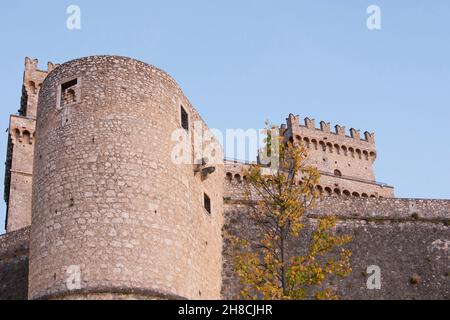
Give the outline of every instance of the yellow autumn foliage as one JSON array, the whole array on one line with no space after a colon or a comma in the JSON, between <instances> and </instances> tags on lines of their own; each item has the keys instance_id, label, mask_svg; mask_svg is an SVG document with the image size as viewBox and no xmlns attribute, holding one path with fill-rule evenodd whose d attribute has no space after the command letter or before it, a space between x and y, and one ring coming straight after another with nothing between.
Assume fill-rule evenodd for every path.
<instances>
[{"instance_id":1,"label":"yellow autumn foliage","mask_svg":"<svg viewBox=\"0 0 450 320\"><path fill-rule=\"evenodd\" d=\"M319 195L315 187L318 183L320 175L316 167L305 165L308 155L306 147L283 140L281 133L278 138L279 160L277 170L264 171L264 166L257 164L251 165L245 173L247 187L245 193L248 205L251 224L258 230L257 234L252 233L248 238L230 236L234 250L234 269L240 280L243 289L240 293L240 298L247 299L284 300L298 300L313 297L320 300L331 300L338 299L336 292L327 286L326 280L332 277L346 277L351 271L350 259L351 252L343 247L353 239L347 235L337 236L334 231L338 219L332 215L324 216L318 219L316 227L308 243L301 243L303 255L294 255L287 244L298 243L303 230L307 211L313 208ZM266 141L266 148L270 148L273 142L270 135Z\"/></svg>"}]
</instances>

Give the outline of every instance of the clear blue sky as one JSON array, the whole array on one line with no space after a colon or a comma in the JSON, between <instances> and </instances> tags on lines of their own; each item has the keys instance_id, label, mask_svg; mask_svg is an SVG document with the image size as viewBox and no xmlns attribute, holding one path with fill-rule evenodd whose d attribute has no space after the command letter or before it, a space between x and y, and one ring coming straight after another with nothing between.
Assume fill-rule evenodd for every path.
<instances>
[{"instance_id":1,"label":"clear blue sky","mask_svg":"<svg viewBox=\"0 0 450 320\"><path fill-rule=\"evenodd\" d=\"M19 106L24 56L39 58L42 68L48 60L58 63L84 56L98 54L115 54L134 57L164 69L174 77L211 127L220 129L231 128L261 128L267 119L274 123L281 123L291 113L362 129L376 132L379 157L376 164L377 179L395 185L398 197L450 198L450 150L449 141L450 113L450 0L418 1L344 0L274 1L248 0L204 1L101 1L31 1L15 0L1 3L0 13L1 69L1 117L0 158L5 160L8 120L8 115L16 112ZM78 4L82 11L82 30L70 32L66 27L66 8L71 4ZM382 31L369 31L366 27L366 8L371 4L379 5L382 11ZM0 225L3 225L5 207L2 201L0 208Z\"/></svg>"}]
</instances>

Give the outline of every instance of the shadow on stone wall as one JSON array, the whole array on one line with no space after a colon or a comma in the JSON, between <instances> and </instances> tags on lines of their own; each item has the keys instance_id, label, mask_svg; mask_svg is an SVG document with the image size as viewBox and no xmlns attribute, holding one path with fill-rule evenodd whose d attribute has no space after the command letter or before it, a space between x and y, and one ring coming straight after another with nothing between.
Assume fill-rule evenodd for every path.
<instances>
[{"instance_id":1,"label":"shadow on stone wall","mask_svg":"<svg viewBox=\"0 0 450 320\"><path fill-rule=\"evenodd\" d=\"M26 300L28 293L28 272L29 236L29 227L21 230L0 236L0 300Z\"/></svg>"},{"instance_id":2,"label":"shadow on stone wall","mask_svg":"<svg viewBox=\"0 0 450 320\"><path fill-rule=\"evenodd\" d=\"M449 234L450 201L399 199L370 199L341 200L334 198L320 202L316 209L309 213L302 237L289 245L291 253L301 254L308 244L316 217L325 214L336 214L341 219L336 229L338 233L351 235L354 241L347 246L353 251L352 261L352 273L349 277L332 281L332 287L336 289L341 299L375 300L408 299L406 300L450 299ZM246 217L246 205L237 201L227 201L225 208L225 232L234 235L244 235L249 232L254 232L253 225ZM229 243L225 237L224 246L224 265L222 294L224 299L236 299L240 290L239 282L233 271ZM367 285L367 268L373 264L381 268L381 290L368 290Z\"/></svg>"}]
</instances>

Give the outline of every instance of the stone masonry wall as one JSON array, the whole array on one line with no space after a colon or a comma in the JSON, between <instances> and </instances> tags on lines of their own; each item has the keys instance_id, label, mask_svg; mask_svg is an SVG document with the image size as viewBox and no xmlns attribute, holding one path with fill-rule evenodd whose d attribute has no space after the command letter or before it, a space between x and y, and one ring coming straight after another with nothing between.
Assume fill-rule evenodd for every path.
<instances>
[{"instance_id":1,"label":"stone masonry wall","mask_svg":"<svg viewBox=\"0 0 450 320\"><path fill-rule=\"evenodd\" d=\"M19 115L29 118L34 119L36 118L39 94L42 83L48 74L50 72L56 67L52 62L48 62L46 71L40 70L38 68L38 59L31 59L27 57L25 60L25 69L23 79L23 85L21 101L21 107L19 111Z\"/></svg>"},{"instance_id":2,"label":"stone masonry wall","mask_svg":"<svg viewBox=\"0 0 450 320\"><path fill-rule=\"evenodd\" d=\"M25 228L18 231L13 232L0 236L0 300L27 300L28 282L28 272L29 236L29 228Z\"/></svg>"},{"instance_id":3,"label":"stone masonry wall","mask_svg":"<svg viewBox=\"0 0 450 320\"><path fill-rule=\"evenodd\" d=\"M392 186L382 185L369 181L363 181L350 177L339 177L321 172L319 183L316 187L324 196L359 197L392 198L394 194L394 190ZM244 173L247 165L240 162L226 161L225 164L225 197L234 196L239 196L243 191L245 179Z\"/></svg>"},{"instance_id":4,"label":"stone masonry wall","mask_svg":"<svg viewBox=\"0 0 450 320\"><path fill-rule=\"evenodd\" d=\"M199 161L206 146L197 144L193 135L199 123L203 134L208 127L173 79L163 71L133 59L113 56L94 56L71 61L60 66L48 63L48 71L38 70L38 60L26 59L20 116L11 116L5 182L5 198L8 204L7 234L0 236L0 299L201 299L236 298L240 287L233 268L227 234L245 235L256 230L246 214L248 207L242 200L245 183L242 163L214 164L215 172L205 177L192 162ZM347 136L344 127L337 125L332 133L330 123L321 122L319 129L309 117L301 124L298 116L290 115L284 127L286 138L309 147L311 161L322 173L319 189L324 196L306 216L306 227L301 238L289 244L290 253L301 254L304 250L318 217L327 214L336 214L340 220L335 232L353 235L352 275L344 279L333 279L331 284L343 299L450 299L449 244L450 200L394 199L394 188L376 182L373 169L376 153L374 134L366 132L362 139L359 131L352 129ZM175 130L182 130L181 107L188 113L189 127L184 133L188 146L188 164L175 164L172 159L180 138L172 136ZM366 268L371 265L380 266L382 274L382 290L368 290ZM80 267L81 287L71 291L67 286L69 266ZM211 200L211 214L206 211L204 205L205 193ZM73 91L63 91L62 86L75 80ZM222 159L221 150L217 150L217 156ZM32 185L34 202L31 208ZM226 237L222 241L222 226Z\"/></svg>"},{"instance_id":5,"label":"stone masonry wall","mask_svg":"<svg viewBox=\"0 0 450 320\"><path fill-rule=\"evenodd\" d=\"M22 89L21 104L19 111L19 116L13 115L10 118L10 125L9 129L7 157L5 175L5 186L4 197L7 204L6 230L9 232L15 231L31 225L31 208L33 165L35 129L35 123L39 92L43 81L49 72L53 70L55 66L50 61L47 66L49 71L43 71L38 69L38 60L34 59L26 58Z\"/></svg>"},{"instance_id":6,"label":"stone masonry wall","mask_svg":"<svg viewBox=\"0 0 450 320\"><path fill-rule=\"evenodd\" d=\"M353 271L349 277L342 279L333 279L331 286L337 290L341 299L450 299L450 282L449 255L450 235L449 231L450 217L450 200L388 199L327 198L319 202L315 209L310 211L306 219L306 227L301 238L289 244L291 254L301 254L309 241L317 217L326 214L336 214L340 220L335 232L351 235L354 241L347 246L354 252L351 260ZM254 232L252 224L246 217L247 206L243 203L235 200L227 200L225 206L225 232L235 235L244 235L248 232ZM225 238L224 257L225 261L223 295L227 300L238 297L240 286L238 278L234 273L231 258L232 253ZM381 268L382 282L381 290L368 290L366 285L367 277L367 266L376 265Z\"/></svg>"},{"instance_id":7,"label":"stone masonry wall","mask_svg":"<svg viewBox=\"0 0 450 320\"><path fill-rule=\"evenodd\" d=\"M394 188L389 186L380 185L375 183L365 182L349 177L343 177L337 178L336 176L327 174L321 173L319 184L317 187L325 196L330 195L336 196L369 197L392 198L394 194Z\"/></svg>"},{"instance_id":8,"label":"stone masonry wall","mask_svg":"<svg viewBox=\"0 0 450 320\"><path fill-rule=\"evenodd\" d=\"M220 165L205 179L194 173L193 154L188 164L175 164L171 158L174 147L179 142L172 136L175 130L182 130L180 113L181 105L188 112L190 125L188 135L191 139L194 122L199 121L207 127L172 78L159 69L129 58L110 56L95 56L67 62L52 71L42 85L39 99L33 189L33 211L31 233L29 299L127 296L131 297L163 298L214 299L220 297L222 262L223 169ZM77 79L78 98L74 104L60 104L61 85ZM70 266L80 267L81 287L70 291L66 284ZM211 198L211 215L203 208L204 192Z\"/></svg>"},{"instance_id":9,"label":"stone masonry wall","mask_svg":"<svg viewBox=\"0 0 450 320\"><path fill-rule=\"evenodd\" d=\"M335 127L335 131L331 131L331 124L321 121L320 128L316 128L315 120L306 118L303 125L300 122L300 118L291 114L287 120L287 124L283 125L285 139L291 141L295 144L303 144L308 150L308 164L318 168L322 175L320 182L321 189L333 193L347 193L361 196L363 194L376 197L394 197L394 189L381 183L376 183L373 165L376 159L377 155L375 144L375 136L373 133L365 132L362 138L359 130L350 129L350 135L347 135L345 127L339 125Z\"/></svg>"},{"instance_id":10,"label":"stone masonry wall","mask_svg":"<svg viewBox=\"0 0 450 320\"><path fill-rule=\"evenodd\" d=\"M11 116L10 120L9 139L10 148L6 170L5 196L8 206L6 229L9 232L15 231L31 225L31 201L32 187L33 165L35 126L35 120L17 116Z\"/></svg>"},{"instance_id":11,"label":"stone masonry wall","mask_svg":"<svg viewBox=\"0 0 450 320\"><path fill-rule=\"evenodd\" d=\"M375 180L375 177L372 165L376 158L376 148L373 134L366 133L365 140L361 139L360 132L353 129L350 132L350 136L346 135L345 127L337 126L335 132L331 132L331 127L329 123L321 122L321 127L317 130L314 120L306 119L305 125L301 125L298 117L291 114L287 120L287 124L285 137L299 143L303 143L310 149L309 160L320 170L332 173L336 169L340 170L343 175L370 180Z\"/></svg>"}]
</instances>

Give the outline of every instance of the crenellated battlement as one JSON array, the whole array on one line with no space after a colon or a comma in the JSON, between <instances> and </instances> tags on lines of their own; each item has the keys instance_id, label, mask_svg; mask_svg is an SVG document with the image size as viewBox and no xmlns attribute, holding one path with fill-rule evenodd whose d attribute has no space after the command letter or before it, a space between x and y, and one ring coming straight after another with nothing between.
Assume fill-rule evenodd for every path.
<instances>
[{"instance_id":1,"label":"crenellated battlement","mask_svg":"<svg viewBox=\"0 0 450 320\"><path fill-rule=\"evenodd\" d=\"M296 115L290 114L287 120L287 126L282 124L282 127L292 133L293 137L299 131L307 130L311 130L315 134L319 134L332 135L346 139L350 143L360 143L372 145L375 148L375 134L367 131L361 136L361 131L353 128L350 129L347 135L346 127L339 125L335 125L333 131L332 128L331 123L323 121L319 122L319 128L316 127L316 120L308 117L304 118L303 122L300 121L300 116Z\"/></svg>"},{"instance_id":2,"label":"crenellated battlement","mask_svg":"<svg viewBox=\"0 0 450 320\"><path fill-rule=\"evenodd\" d=\"M37 59L32 59L28 57L26 57L25 60L25 72L29 71L30 72L35 72L37 71L47 73L47 74L54 70L59 65L51 62L47 62L47 70L41 70L38 68L39 60Z\"/></svg>"},{"instance_id":3,"label":"crenellated battlement","mask_svg":"<svg viewBox=\"0 0 450 320\"><path fill-rule=\"evenodd\" d=\"M57 66L48 61L47 67L47 71L39 70L37 59L26 58L25 57L21 102L19 111L19 115L13 115L10 117L7 158L5 169L4 198L7 204L7 215L6 228L8 232L18 230L29 225L31 220L31 206L32 184L34 155L36 119L38 104L38 99L41 86L49 72L53 71Z\"/></svg>"},{"instance_id":4,"label":"crenellated battlement","mask_svg":"<svg viewBox=\"0 0 450 320\"><path fill-rule=\"evenodd\" d=\"M25 61L25 69L23 79L23 85L21 101L21 106L19 110L19 115L35 118L37 110L37 101L39 93L42 83L49 73L55 69L58 65L54 64L51 62L47 62L47 70L45 71L38 68L39 63L38 59L32 59L26 56Z\"/></svg>"},{"instance_id":5,"label":"crenellated battlement","mask_svg":"<svg viewBox=\"0 0 450 320\"><path fill-rule=\"evenodd\" d=\"M345 126L335 125L333 130L330 122L320 121L317 128L316 120L306 117L302 122L299 115L290 114L282 128L285 141L290 141L295 144L305 146L308 151L308 162L318 168L322 175L320 189L329 194L353 194L357 196L366 195L389 197L393 196L393 189L387 189L376 185L373 165L377 157L377 152L375 144L375 134L367 131L362 135L360 130L352 128L347 131Z\"/></svg>"},{"instance_id":6,"label":"crenellated battlement","mask_svg":"<svg viewBox=\"0 0 450 320\"><path fill-rule=\"evenodd\" d=\"M21 143L31 144L30 145L34 144L35 134L35 121L36 120L18 116L11 116L10 121L9 134L12 144Z\"/></svg>"},{"instance_id":7,"label":"crenellated battlement","mask_svg":"<svg viewBox=\"0 0 450 320\"><path fill-rule=\"evenodd\" d=\"M249 205L261 198L248 196L249 180L246 169L255 162L226 159L208 173L208 180L196 173L199 167L168 161L179 142L170 140L171 133L180 130L194 133L194 122L202 119L173 78L159 69L130 58L114 56L93 56L67 62L58 67L50 62L46 71L38 69L38 59L26 58L20 115L10 116L4 195L7 205L6 235L0 237L0 299L233 299L242 291L232 260L232 237L259 236L252 224ZM351 276L332 282L341 299L447 299L448 257L448 233L450 201L419 199L396 199L394 187L376 180L373 165L377 156L375 134L310 118L291 114L282 126L284 143L291 142L295 147L302 146L308 155L303 164L318 168L320 177L314 186L318 196L314 207L305 211L303 236L288 242L288 254L297 253L317 228L317 218L333 214L339 219L335 231L340 234L350 234L353 240L347 247L353 252ZM382 270L384 284L380 290L365 290L368 266L377 264ZM67 275L73 272L82 274L80 289L72 290L67 286ZM64 109L70 110L71 125L60 125L66 119ZM273 173L272 168L261 168L264 175ZM73 95L74 88L82 88L82 95ZM301 186L303 177L299 175L294 184Z\"/></svg>"}]
</instances>

